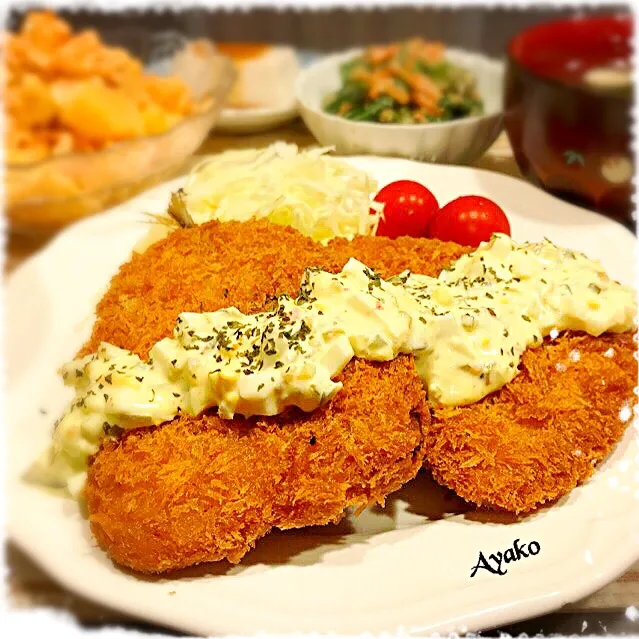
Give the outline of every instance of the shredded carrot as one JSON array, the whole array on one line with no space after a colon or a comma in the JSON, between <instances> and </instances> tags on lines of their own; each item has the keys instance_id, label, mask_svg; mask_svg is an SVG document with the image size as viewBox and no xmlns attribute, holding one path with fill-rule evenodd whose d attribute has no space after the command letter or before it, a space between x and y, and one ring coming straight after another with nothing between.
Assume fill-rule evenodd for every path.
<instances>
[{"instance_id":1,"label":"shredded carrot","mask_svg":"<svg viewBox=\"0 0 639 639\"><path fill-rule=\"evenodd\" d=\"M399 44L393 45L386 45L369 47L364 54L365 59L374 64L379 64L387 61L394 57L399 52Z\"/></svg>"},{"instance_id":2,"label":"shredded carrot","mask_svg":"<svg viewBox=\"0 0 639 639\"><path fill-rule=\"evenodd\" d=\"M396 84L393 75L386 71L379 71L372 74L372 80L368 94L371 99L375 99L383 94L391 97L397 102L401 104L407 104L410 99L409 92Z\"/></svg>"}]
</instances>

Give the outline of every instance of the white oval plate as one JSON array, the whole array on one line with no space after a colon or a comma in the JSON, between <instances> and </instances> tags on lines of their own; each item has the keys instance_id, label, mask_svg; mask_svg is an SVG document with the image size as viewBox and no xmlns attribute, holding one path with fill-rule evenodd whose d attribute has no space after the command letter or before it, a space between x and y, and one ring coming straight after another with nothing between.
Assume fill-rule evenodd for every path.
<instances>
[{"instance_id":1,"label":"white oval plate","mask_svg":"<svg viewBox=\"0 0 639 639\"><path fill-rule=\"evenodd\" d=\"M115 567L96 546L74 503L20 482L18 476L46 444L54 421L70 396L55 374L57 367L72 357L91 330L94 306L114 273L146 231L142 213L161 210L179 180L157 188L109 212L75 224L15 272L8 281L6 297L8 380L9 465L9 535L38 563L66 588L97 602L145 620L195 634L268 632L409 633L475 631L542 614L583 597L613 580L639 558L639 451L636 425L630 426L617 448L590 480L552 507L515 524L479 523L459 514L430 522L425 514L444 511L454 503L422 475L388 500L386 509L373 508L338 525L272 534L260 542L238 567L221 563L188 571L178 579L140 579ZM633 283L635 239L627 230L601 216L564 203L520 180L480 170L369 157L350 159L356 166L369 171L383 184L399 178L419 180L432 188L441 203L461 194L480 194L493 198L508 211L514 236L518 241L548 238L601 259L613 277ZM499 575L482 570L469 577L480 553L504 552L518 538L523 545L535 540L541 546L538 555L507 564L508 574Z\"/></svg>"}]
</instances>

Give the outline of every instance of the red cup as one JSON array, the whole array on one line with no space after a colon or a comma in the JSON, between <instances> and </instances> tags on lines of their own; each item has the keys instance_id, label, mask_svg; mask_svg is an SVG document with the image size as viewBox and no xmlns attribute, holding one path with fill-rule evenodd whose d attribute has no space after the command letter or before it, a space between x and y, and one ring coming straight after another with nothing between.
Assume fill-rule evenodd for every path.
<instances>
[{"instance_id":1,"label":"red cup","mask_svg":"<svg viewBox=\"0 0 639 639\"><path fill-rule=\"evenodd\" d=\"M629 16L597 16L593 17L560 20L535 26L516 35L509 44L505 94L504 124L518 165L523 174L554 194L627 222L632 219L632 179L634 174L633 155L631 151L631 121L632 85L603 86L585 81L597 70L617 69L622 76L630 63L633 22Z\"/></svg>"}]
</instances>

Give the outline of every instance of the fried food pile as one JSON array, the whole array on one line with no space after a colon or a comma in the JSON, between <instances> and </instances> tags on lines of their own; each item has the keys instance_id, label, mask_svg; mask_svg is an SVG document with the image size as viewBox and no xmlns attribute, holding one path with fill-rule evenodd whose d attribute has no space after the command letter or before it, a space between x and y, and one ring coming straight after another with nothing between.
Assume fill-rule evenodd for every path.
<instances>
[{"instance_id":1,"label":"fried food pile","mask_svg":"<svg viewBox=\"0 0 639 639\"><path fill-rule=\"evenodd\" d=\"M73 34L70 25L50 11L36 11L28 14L19 32L4 34L6 68L5 111L7 126L6 155L8 164L30 164L52 156L76 152L96 151L122 140L165 132L182 119L199 108L186 84L179 77L163 77L145 74L142 63L122 48L107 46L93 29Z\"/></svg>"},{"instance_id":2,"label":"fried food pile","mask_svg":"<svg viewBox=\"0 0 639 639\"><path fill-rule=\"evenodd\" d=\"M618 414L632 399L638 373L633 334L596 337L570 332L525 353L516 380L476 404L458 408L429 407L411 356L404 355L384 364L353 359L341 376L344 388L328 405L308 415L294 409L273 418L221 420L212 411L200 417L181 417L158 427L129 431L116 440L107 440L90 463L86 491L91 528L100 546L118 563L138 571L155 574L221 558L237 563L273 527L284 529L339 521L350 507L360 509L383 498L414 477L424 462L437 480L474 504L521 514L555 500L588 478L622 435L626 425ZM360 237L350 242L339 238L322 247L292 229L263 222L209 224L176 231L121 267L99 305L93 335L80 354L92 352L102 340L146 356L154 342L170 335L179 313L211 311L232 305L247 313L265 309L272 295L296 292L304 268L311 265L337 273L352 256L388 277L406 269L433 276L469 249L431 239Z\"/></svg>"}]
</instances>

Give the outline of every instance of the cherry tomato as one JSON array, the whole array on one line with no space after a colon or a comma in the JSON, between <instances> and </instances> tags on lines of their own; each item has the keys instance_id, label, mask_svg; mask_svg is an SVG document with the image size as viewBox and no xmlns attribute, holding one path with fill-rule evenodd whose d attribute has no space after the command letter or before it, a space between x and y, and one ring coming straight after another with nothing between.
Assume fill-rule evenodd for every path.
<instances>
[{"instance_id":1,"label":"cherry tomato","mask_svg":"<svg viewBox=\"0 0 639 639\"><path fill-rule=\"evenodd\" d=\"M389 184L381 189L373 200L384 204L383 216L378 226L377 235L386 236L394 239L400 236L425 237L430 221L439 209L438 202L432 193L424 186L416 182L408 180L401 180Z\"/></svg>"},{"instance_id":2,"label":"cherry tomato","mask_svg":"<svg viewBox=\"0 0 639 639\"><path fill-rule=\"evenodd\" d=\"M476 247L483 241L490 240L493 233L502 233L510 235L510 224L504 212L496 203L485 197L469 195L457 198L444 206L433 219L429 229L429 236L441 240L454 242L464 245Z\"/></svg>"}]
</instances>

